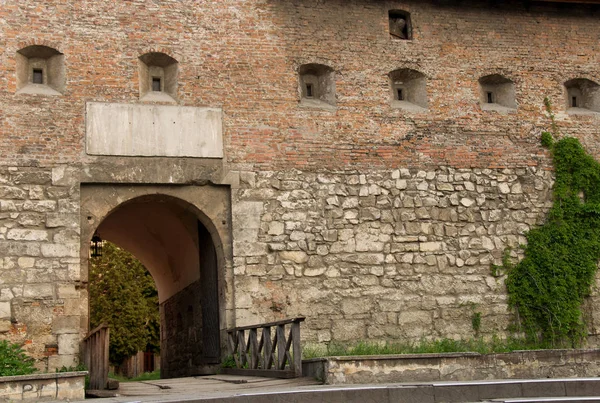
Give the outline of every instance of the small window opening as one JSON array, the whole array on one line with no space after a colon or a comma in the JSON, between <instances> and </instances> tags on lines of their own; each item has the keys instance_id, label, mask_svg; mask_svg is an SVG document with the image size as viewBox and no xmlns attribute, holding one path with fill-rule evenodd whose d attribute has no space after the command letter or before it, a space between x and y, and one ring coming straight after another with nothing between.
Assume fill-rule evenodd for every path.
<instances>
[{"instance_id":1,"label":"small window opening","mask_svg":"<svg viewBox=\"0 0 600 403\"><path fill-rule=\"evenodd\" d=\"M418 71L406 68L391 71L388 75L390 82L391 107L395 108L421 112L427 109L428 105L426 83L426 77Z\"/></svg>"},{"instance_id":2,"label":"small window opening","mask_svg":"<svg viewBox=\"0 0 600 403\"><path fill-rule=\"evenodd\" d=\"M335 81L333 69L325 65L313 63L299 66L298 72L299 76L299 83L298 90L300 97L300 105L312 107L327 107L326 104L334 106L336 101L335 94Z\"/></svg>"},{"instance_id":3,"label":"small window opening","mask_svg":"<svg viewBox=\"0 0 600 403\"><path fill-rule=\"evenodd\" d=\"M509 79L499 74L492 74L478 78L480 89L479 96L479 100L482 110L491 111L495 111L504 114L517 109L517 105L515 95L514 83Z\"/></svg>"},{"instance_id":4,"label":"small window opening","mask_svg":"<svg viewBox=\"0 0 600 403\"><path fill-rule=\"evenodd\" d=\"M152 80L152 91L160 92L161 90L161 79L158 77L153 77Z\"/></svg>"},{"instance_id":5,"label":"small window opening","mask_svg":"<svg viewBox=\"0 0 600 403\"><path fill-rule=\"evenodd\" d=\"M41 45L31 45L17 51L15 55L16 63L16 93L24 94L61 95L65 89L65 78L64 55L55 49Z\"/></svg>"},{"instance_id":6,"label":"small window opening","mask_svg":"<svg viewBox=\"0 0 600 403\"><path fill-rule=\"evenodd\" d=\"M574 108L569 113L579 114L596 113L600 113L600 85L597 83L588 79L580 78L572 79L564 83L566 91L566 108Z\"/></svg>"},{"instance_id":7,"label":"small window opening","mask_svg":"<svg viewBox=\"0 0 600 403\"><path fill-rule=\"evenodd\" d=\"M43 84L43 70L41 69L33 69L32 82L35 84Z\"/></svg>"},{"instance_id":8,"label":"small window opening","mask_svg":"<svg viewBox=\"0 0 600 403\"><path fill-rule=\"evenodd\" d=\"M400 39L408 40L412 39L412 31L411 27L410 14L407 12L399 10L390 10L389 13L389 32L391 36Z\"/></svg>"},{"instance_id":9,"label":"small window opening","mask_svg":"<svg viewBox=\"0 0 600 403\"><path fill-rule=\"evenodd\" d=\"M309 98L313 98L313 85L309 83L307 83L306 86L306 97Z\"/></svg>"}]
</instances>

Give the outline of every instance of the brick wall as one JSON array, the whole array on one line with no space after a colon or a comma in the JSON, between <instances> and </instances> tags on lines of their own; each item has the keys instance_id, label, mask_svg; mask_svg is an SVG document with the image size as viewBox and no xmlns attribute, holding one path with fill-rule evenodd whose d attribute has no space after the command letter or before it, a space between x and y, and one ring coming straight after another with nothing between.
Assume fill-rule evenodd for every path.
<instances>
[{"instance_id":1,"label":"brick wall","mask_svg":"<svg viewBox=\"0 0 600 403\"><path fill-rule=\"evenodd\" d=\"M595 117L565 115L562 83L577 76L600 80L598 68L600 28L590 6L535 5L527 10L517 1L494 7L478 2L442 6L429 1L283 1L250 0L222 2L199 1L125 2L108 5L101 1L59 3L48 1L3 4L0 14L3 20L0 91L3 113L0 129L0 164L93 162L83 151L85 101L138 102L138 56L152 50L164 51L180 62L178 97L182 105L222 106L225 112L226 156L229 163L253 164L258 167L355 168L436 165L494 167L535 165L545 156L538 148L538 132L549 125L543 113L543 100L546 95L554 102L564 132L580 136L591 150L597 153ZM65 54L67 82L64 96L16 95L15 53L24 46L36 43L50 46ZM300 64L320 61L336 70L337 106L336 112L300 108L296 71ZM388 72L404 66L423 72L428 79L429 112L407 113L389 108ZM480 111L477 78L498 72L514 80L519 111L508 115ZM387 11L394 7L411 12L414 41L392 40L387 32Z\"/></svg>"}]
</instances>

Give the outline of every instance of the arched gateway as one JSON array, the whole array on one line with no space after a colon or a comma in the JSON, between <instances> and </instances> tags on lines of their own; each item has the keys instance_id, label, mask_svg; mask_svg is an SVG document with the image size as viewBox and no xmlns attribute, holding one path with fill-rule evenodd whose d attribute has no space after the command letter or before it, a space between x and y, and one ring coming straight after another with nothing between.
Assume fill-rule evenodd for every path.
<instances>
[{"instance_id":1,"label":"arched gateway","mask_svg":"<svg viewBox=\"0 0 600 403\"><path fill-rule=\"evenodd\" d=\"M229 188L216 186L161 186L99 185L81 185L81 253L83 278L87 283L89 242L94 234L131 252L145 265L155 280L159 296L161 323L161 376L164 378L214 373L219 365L221 353L221 334L227 327L227 319L228 284L231 284L231 260Z\"/></svg>"}]
</instances>

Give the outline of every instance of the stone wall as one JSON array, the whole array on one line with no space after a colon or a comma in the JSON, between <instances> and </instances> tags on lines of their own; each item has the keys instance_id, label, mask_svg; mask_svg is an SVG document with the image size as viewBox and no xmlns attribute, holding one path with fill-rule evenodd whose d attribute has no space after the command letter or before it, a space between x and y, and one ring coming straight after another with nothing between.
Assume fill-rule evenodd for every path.
<instances>
[{"instance_id":1,"label":"stone wall","mask_svg":"<svg viewBox=\"0 0 600 403\"><path fill-rule=\"evenodd\" d=\"M12 402L19 401L35 403L45 401L67 401L82 400L86 397L84 389L86 372L63 372L61 373L24 375L22 376L14 376L0 377L0 402Z\"/></svg>"},{"instance_id":2,"label":"stone wall","mask_svg":"<svg viewBox=\"0 0 600 403\"><path fill-rule=\"evenodd\" d=\"M342 384L401 383L440 381L471 381L497 379L522 379L593 377L599 372L598 361L600 354L599 350L541 350L491 354L465 353L419 354L410 354L383 356L330 357L305 360L303 364L303 373L323 380L325 384Z\"/></svg>"},{"instance_id":3,"label":"stone wall","mask_svg":"<svg viewBox=\"0 0 600 403\"><path fill-rule=\"evenodd\" d=\"M491 264L500 264L505 248L515 248L511 255L517 257L518 245L525 243L524 232L542 222L551 202L552 175L550 171L534 168L496 170L484 169L456 169L444 167L435 170L415 170L403 169L367 173L310 173L297 171L269 172L241 175L242 187L235 195L234 212L246 205L255 212L247 214L256 217L253 223L246 222L245 228L255 228L255 239L242 241L234 236L236 311L239 325L304 314L307 318L302 339L319 342L373 339L374 340L452 337L456 338L474 336L471 317L477 312L481 313L481 335L503 334L509 322L503 272L493 277Z\"/></svg>"},{"instance_id":4,"label":"stone wall","mask_svg":"<svg viewBox=\"0 0 600 403\"><path fill-rule=\"evenodd\" d=\"M38 359L38 368L44 370L76 365L83 325L87 327L87 306L86 291L80 289L79 222L78 185L64 181L60 172L45 168L17 167L0 167L0 338L23 344L26 351Z\"/></svg>"}]
</instances>

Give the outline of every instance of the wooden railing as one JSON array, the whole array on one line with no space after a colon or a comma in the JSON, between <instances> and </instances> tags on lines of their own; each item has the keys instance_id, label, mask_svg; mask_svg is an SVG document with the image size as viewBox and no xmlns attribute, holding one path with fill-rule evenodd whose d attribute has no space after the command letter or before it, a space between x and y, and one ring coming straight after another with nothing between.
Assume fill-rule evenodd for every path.
<instances>
[{"instance_id":1,"label":"wooden railing","mask_svg":"<svg viewBox=\"0 0 600 403\"><path fill-rule=\"evenodd\" d=\"M251 326L239 327L227 330L228 334L228 349L235 362L236 368L225 369L221 372L232 374L287 378L302 377L302 357L300 333L300 323L304 321L304 316L296 318ZM286 327L289 328L286 339Z\"/></svg>"},{"instance_id":2,"label":"wooden railing","mask_svg":"<svg viewBox=\"0 0 600 403\"><path fill-rule=\"evenodd\" d=\"M90 380L89 389L96 390L103 390L107 388L109 367L109 346L110 330L108 326L103 324L91 331L83 340L85 357L84 360L89 372Z\"/></svg>"}]
</instances>

